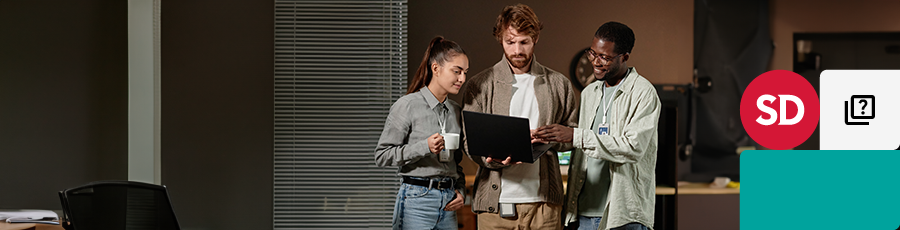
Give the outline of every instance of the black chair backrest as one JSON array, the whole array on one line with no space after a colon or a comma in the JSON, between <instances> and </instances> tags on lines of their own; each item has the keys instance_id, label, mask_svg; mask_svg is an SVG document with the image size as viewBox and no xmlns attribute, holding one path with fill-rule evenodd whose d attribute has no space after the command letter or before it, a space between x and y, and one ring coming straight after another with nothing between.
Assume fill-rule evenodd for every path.
<instances>
[{"instance_id":1,"label":"black chair backrest","mask_svg":"<svg viewBox=\"0 0 900 230\"><path fill-rule=\"evenodd\" d=\"M167 191L164 186L130 181L100 181L77 187L64 190L59 193L64 213L64 221L68 221L72 226L65 226L77 230L180 230L174 211L171 205Z\"/></svg>"}]
</instances>

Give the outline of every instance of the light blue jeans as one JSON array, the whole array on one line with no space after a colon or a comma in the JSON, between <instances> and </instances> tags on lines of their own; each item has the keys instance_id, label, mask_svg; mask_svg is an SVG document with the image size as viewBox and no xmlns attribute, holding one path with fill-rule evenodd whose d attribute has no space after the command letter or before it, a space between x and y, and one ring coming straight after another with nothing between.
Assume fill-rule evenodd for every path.
<instances>
[{"instance_id":1,"label":"light blue jeans","mask_svg":"<svg viewBox=\"0 0 900 230\"><path fill-rule=\"evenodd\" d=\"M447 204L454 198L455 192L454 188L442 189L426 187L401 183L394 209L392 226L394 230L408 229L415 230L425 230L429 229L442 230L454 230L458 229L458 224L455 211L443 211Z\"/></svg>"},{"instance_id":2,"label":"light blue jeans","mask_svg":"<svg viewBox=\"0 0 900 230\"><path fill-rule=\"evenodd\" d=\"M596 230L600 228L601 217L587 217L578 215L578 219L579 225L577 230ZM649 228L639 223L631 223L615 228L612 230L648 230Z\"/></svg>"},{"instance_id":3,"label":"light blue jeans","mask_svg":"<svg viewBox=\"0 0 900 230\"><path fill-rule=\"evenodd\" d=\"M599 229L600 223L602 218L600 217L592 217L580 216L579 214L578 219L578 230L595 230Z\"/></svg>"}]
</instances>

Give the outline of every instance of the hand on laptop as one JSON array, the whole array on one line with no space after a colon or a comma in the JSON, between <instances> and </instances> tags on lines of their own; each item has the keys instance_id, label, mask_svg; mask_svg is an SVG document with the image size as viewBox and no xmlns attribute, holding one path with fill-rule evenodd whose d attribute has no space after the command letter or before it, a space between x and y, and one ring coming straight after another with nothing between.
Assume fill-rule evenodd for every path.
<instances>
[{"instance_id":1,"label":"hand on laptop","mask_svg":"<svg viewBox=\"0 0 900 230\"><path fill-rule=\"evenodd\" d=\"M512 160L511 156L509 156L504 160L496 159L489 157L486 158L486 161L491 162L493 161L494 162L500 163L504 165L517 165L522 163L523 162L519 161L513 163Z\"/></svg>"},{"instance_id":2,"label":"hand on laptop","mask_svg":"<svg viewBox=\"0 0 900 230\"><path fill-rule=\"evenodd\" d=\"M550 142L547 140L541 139L536 137L535 135L537 131L537 129L532 129L531 132L531 142L532 144L537 143L541 143L546 144Z\"/></svg>"},{"instance_id":3,"label":"hand on laptop","mask_svg":"<svg viewBox=\"0 0 900 230\"><path fill-rule=\"evenodd\" d=\"M533 134L535 138L547 141L552 141L562 143L571 143L573 139L574 128L572 128L557 124L552 124L550 125L546 125L538 128Z\"/></svg>"}]
</instances>

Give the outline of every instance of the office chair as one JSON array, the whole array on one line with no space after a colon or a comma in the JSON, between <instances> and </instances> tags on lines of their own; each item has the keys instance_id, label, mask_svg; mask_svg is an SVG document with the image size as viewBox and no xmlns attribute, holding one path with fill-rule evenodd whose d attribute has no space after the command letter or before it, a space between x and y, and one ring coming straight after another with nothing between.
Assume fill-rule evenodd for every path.
<instances>
[{"instance_id":1,"label":"office chair","mask_svg":"<svg viewBox=\"0 0 900 230\"><path fill-rule=\"evenodd\" d=\"M165 186L129 181L98 181L59 192L64 214L61 223L66 230L180 230L174 211L170 203L169 197Z\"/></svg>"}]
</instances>

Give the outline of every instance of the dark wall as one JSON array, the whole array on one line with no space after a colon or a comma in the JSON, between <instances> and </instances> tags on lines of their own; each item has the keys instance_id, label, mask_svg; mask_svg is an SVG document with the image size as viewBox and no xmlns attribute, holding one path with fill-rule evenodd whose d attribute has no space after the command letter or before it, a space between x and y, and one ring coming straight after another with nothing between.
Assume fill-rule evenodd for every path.
<instances>
[{"instance_id":1,"label":"dark wall","mask_svg":"<svg viewBox=\"0 0 900 230\"><path fill-rule=\"evenodd\" d=\"M56 191L98 180L127 180L127 1L95 0L70 1L52 0L48 1L0 1L0 174L3 178L0 184L0 209L61 209Z\"/></svg>"},{"instance_id":2,"label":"dark wall","mask_svg":"<svg viewBox=\"0 0 900 230\"><path fill-rule=\"evenodd\" d=\"M0 190L0 209L60 209L56 191L98 180L127 180L128 59L127 54L127 1L98 0L58 1L0 1L0 145L0 175L4 176ZM274 2L226 2L206 0L186 2L165 2L162 7L162 126L163 184L168 187L182 227L196 229L272 229L272 215L274 16Z\"/></svg>"},{"instance_id":3,"label":"dark wall","mask_svg":"<svg viewBox=\"0 0 900 230\"><path fill-rule=\"evenodd\" d=\"M168 187L182 228L203 229L272 229L273 158L274 32L274 1L231 1L199 0L195 1L165 1L162 5L162 51L162 173L163 183Z\"/></svg>"},{"instance_id":4,"label":"dark wall","mask_svg":"<svg viewBox=\"0 0 900 230\"><path fill-rule=\"evenodd\" d=\"M571 60L590 45L594 33L600 25L608 21L619 21L633 29L636 36L636 44L627 65L636 67L641 74L655 84L683 84L691 81L693 68L692 52L693 48L693 0L658 1L654 0L613 1L580 0L564 1L506 0L502 1L459 0L455 1L409 1L409 31L408 72L414 73L422 59L427 44L436 34L457 42L467 51L470 66L469 77L493 65L501 59L503 53L502 46L492 36L493 26L498 15L505 6L520 3L530 5L544 26L534 52L539 63L568 76Z\"/></svg>"},{"instance_id":5,"label":"dark wall","mask_svg":"<svg viewBox=\"0 0 900 230\"><path fill-rule=\"evenodd\" d=\"M677 229L702 230L715 230L740 229L740 194L680 194L675 197L677 197Z\"/></svg>"}]
</instances>

